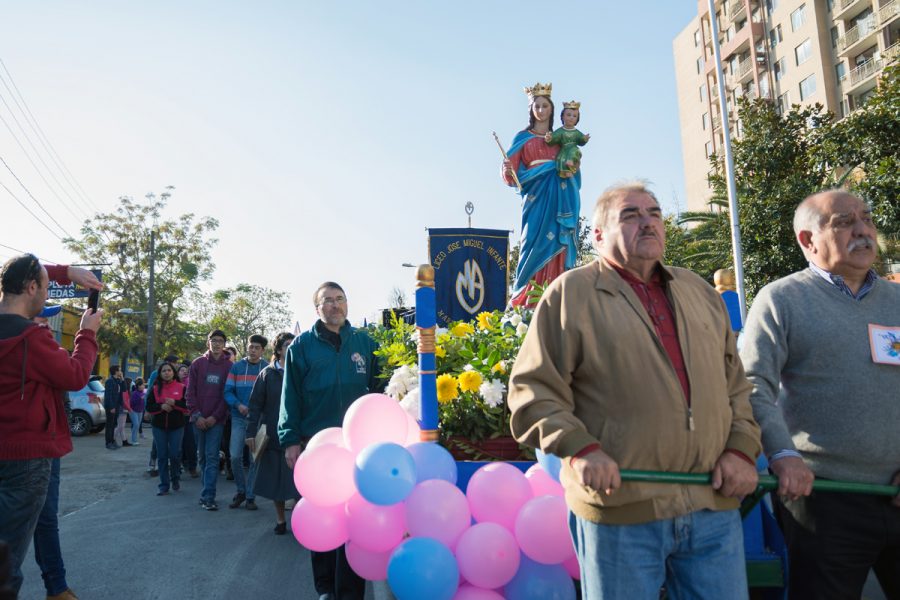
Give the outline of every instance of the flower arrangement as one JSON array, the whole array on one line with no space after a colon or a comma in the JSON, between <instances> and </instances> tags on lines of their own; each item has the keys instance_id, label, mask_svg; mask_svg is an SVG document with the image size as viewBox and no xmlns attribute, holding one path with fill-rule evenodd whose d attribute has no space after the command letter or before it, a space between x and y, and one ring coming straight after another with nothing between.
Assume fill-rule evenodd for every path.
<instances>
[{"instance_id":1,"label":"flower arrangement","mask_svg":"<svg viewBox=\"0 0 900 600\"><path fill-rule=\"evenodd\" d=\"M442 441L446 444L452 440L466 440L477 442L510 436L508 407L506 403L509 375L527 329L531 311L516 308L507 311L481 312L472 323L458 321L436 331L437 396ZM383 367L380 376L388 380L386 393L399 401L408 412L417 416L419 408L417 354L418 332L414 326L394 317L389 327L375 327L371 333L381 346L376 353L381 359ZM456 443L466 447L466 441Z\"/></svg>"}]
</instances>

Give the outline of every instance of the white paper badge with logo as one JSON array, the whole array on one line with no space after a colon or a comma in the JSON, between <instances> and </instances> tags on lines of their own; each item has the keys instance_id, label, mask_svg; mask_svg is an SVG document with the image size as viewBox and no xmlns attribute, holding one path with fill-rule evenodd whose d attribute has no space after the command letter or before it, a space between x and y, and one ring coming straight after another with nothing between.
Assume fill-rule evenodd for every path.
<instances>
[{"instance_id":1,"label":"white paper badge with logo","mask_svg":"<svg viewBox=\"0 0 900 600\"><path fill-rule=\"evenodd\" d=\"M356 367L356 372L360 374L366 374L366 362L364 358L358 352L354 352L351 356L351 361L355 363Z\"/></svg>"},{"instance_id":2,"label":"white paper badge with logo","mask_svg":"<svg viewBox=\"0 0 900 600\"><path fill-rule=\"evenodd\" d=\"M886 364L900 366L900 326L884 326L873 324L868 325L870 346L873 362L882 364Z\"/></svg>"}]
</instances>

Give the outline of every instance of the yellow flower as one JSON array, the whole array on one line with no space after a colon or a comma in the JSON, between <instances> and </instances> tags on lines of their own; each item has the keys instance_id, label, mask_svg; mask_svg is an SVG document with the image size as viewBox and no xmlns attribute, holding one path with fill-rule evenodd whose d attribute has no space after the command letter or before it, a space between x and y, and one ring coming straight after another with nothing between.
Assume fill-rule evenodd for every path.
<instances>
[{"instance_id":1,"label":"yellow flower","mask_svg":"<svg viewBox=\"0 0 900 600\"><path fill-rule=\"evenodd\" d=\"M459 337L463 337L470 334L474 332L474 328L470 323L462 322L452 327L450 331L453 336Z\"/></svg>"},{"instance_id":2,"label":"yellow flower","mask_svg":"<svg viewBox=\"0 0 900 600\"><path fill-rule=\"evenodd\" d=\"M491 373L495 373L506 374L506 368L505 361L500 360L491 368Z\"/></svg>"},{"instance_id":3,"label":"yellow flower","mask_svg":"<svg viewBox=\"0 0 900 600\"><path fill-rule=\"evenodd\" d=\"M439 403L446 403L454 399L458 396L457 381L452 375L446 374L442 374L437 379L437 395Z\"/></svg>"},{"instance_id":4,"label":"yellow flower","mask_svg":"<svg viewBox=\"0 0 900 600\"><path fill-rule=\"evenodd\" d=\"M461 373L458 380L460 389L464 392L477 392L483 381L479 372L471 370L469 371L465 371Z\"/></svg>"},{"instance_id":5,"label":"yellow flower","mask_svg":"<svg viewBox=\"0 0 900 600\"><path fill-rule=\"evenodd\" d=\"M435 356L439 358L442 358L446 356L446 350L441 346L436 346L435 349Z\"/></svg>"},{"instance_id":6,"label":"yellow flower","mask_svg":"<svg viewBox=\"0 0 900 600\"><path fill-rule=\"evenodd\" d=\"M445 344L449 342L452 336L448 333L443 333L445 334L438 335L436 339L436 343L439 344Z\"/></svg>"},{"instance_id":7,"label":"yellow flower","mask_svg":"<svg viewBox=\"0 0 900 600\"><path fill-rule=\"evenodd\" d=\"M477 319L478 327L483 330L490 330L492 327L492 313L484 311L478 314Z\"/></svg>"},{"instance_id":8,"label":"yellow flower","mask_svg":"<svg viewBox=\"0 0 900 600\"><path fill-rule=\"evenodd\" d=\"M390 345L386 348L388 355L388 363L391 365L395 365L400 364L403 360L403 355L407 348L401 343L397 342Z\"/></svg>"}]
</instances>

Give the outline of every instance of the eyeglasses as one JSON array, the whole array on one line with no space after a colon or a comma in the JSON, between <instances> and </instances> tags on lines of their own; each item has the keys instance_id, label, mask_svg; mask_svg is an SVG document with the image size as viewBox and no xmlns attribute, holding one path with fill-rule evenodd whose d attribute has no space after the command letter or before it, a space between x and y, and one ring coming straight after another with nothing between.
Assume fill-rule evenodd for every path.
<instances>
[{"instance_id":1,"label":"eyeglasses","mask_svg":"<svg viewBox=\"0 0 900 600\"><path fill-rule=\"evenodd\" d=\"M217 338L211 338L208 340L210 344L220 345L224 345L226 343L225 340L215 337Z\"/></svg>"},{"instance_id":2,"label":"eyeglasses","mask_svg":"<svg viewBox=\"0 0 900 600\"><path fill-rule=\"evenodd\" d=\"M320 307L330 307L334 306L338 304L342 305L346 304L347 300L345 296L340 296L333 298L326 298L321 301L318 305Z\"/></svg>"}]
</instances>

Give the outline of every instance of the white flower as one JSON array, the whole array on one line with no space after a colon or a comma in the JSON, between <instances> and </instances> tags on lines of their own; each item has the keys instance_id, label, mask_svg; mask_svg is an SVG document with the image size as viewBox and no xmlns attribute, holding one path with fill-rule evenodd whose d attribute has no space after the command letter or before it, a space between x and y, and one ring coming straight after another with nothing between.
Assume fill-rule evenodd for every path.
<instances>
[{"instance_id":1,"label":"white flower","mask_svg":"<svg viewBox=\"0 0 900 600\"><path fill-rule=\"evenodd\" d=\"M473 366L471 364L467 364L463 367L463 371L471 371L475 370Z\"/></svg>"},{"instance_id":2,"label":"white flower","mask_svg":"<svg viewBox=\"0 0 900 600\"><path fill-rule=\"evenodd\" d=\"M435 337L445 334L446 334L450 331L446 328L442 327L437 327L435 333Z\"/></svg>"},{"instance_id":3,"label":"white flower","mask_svg":"<svg viewBox=\"0 0 900 600\"><path fill-rule=\"evenodd\" d=\"M485 403L486 404L491 407L496 407L502 404L503 400L503 394L506 390L506 387L500 379L493 379L485 382L479 387L479 392Z\"/></svg>"},{"instance_id":4,"label":"white flower","mask_svg":"<svg viewBox=\"0 0 900 600\"><path fill-rule=\"evenodd\" d=\"M420 389L417 387L408 392L404 398L400 402L400 406L408 413L412 416L417 419L419 418L420 402Z\"/></svg>"},{"instance_id":5,"label":"white flower","mask_svg":"<svg viewBox=\"0 0 900 600\"><path fill-rule=\"evenodd\" d=\"M394 370L386 388L386 394L395 399L401 399L413 389L418 387L418 370L417 366L402 365L402 366Z\"/></svg>"},{"instance_id":6,"label":"white flower","mask_svg":"<svg viewBox=\"0 0 900 600\"><path fill-rule=\"evenodd\" d=\"M418 328L410 335L410 339L413 344L418 344L420 337L420 332Z\"/></svg>"},{"instance_id":7,"label":"white flower","mask_svg":"<svg viewBox=\"0 0 900 600\"><path fill-rule=\"evenodd\" d=\"M510 317L509 320L510 324L517 328L521 324L523 320L521 316L517 313L513 313Z\"/></svg>"},{"instance_id":8,"label":"white flower","mask_svg":"<svg viewBox=\"0 0 900 600\"><path fill-rule=\"evenodd\" d=\"M521 337L524 336L528 329L528 326L523 322L521 322L521 318L520 317L520 321L516 327L516 334Z\"/></svg>"}]
</instances>

